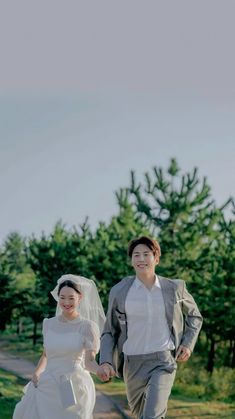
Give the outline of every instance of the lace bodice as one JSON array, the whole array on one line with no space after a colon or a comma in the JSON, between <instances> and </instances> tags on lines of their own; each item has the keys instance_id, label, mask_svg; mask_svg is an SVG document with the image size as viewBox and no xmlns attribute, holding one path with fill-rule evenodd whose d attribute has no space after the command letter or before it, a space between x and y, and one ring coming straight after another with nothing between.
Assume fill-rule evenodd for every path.
<instances>
[{"instance_id":1,"label":"lace bodice","mask_svg":"<svg viewBox=\"0 0 235 419\"><path fill-rule=\"evenodd\" d=\"M51 360L72 361L81 360L85 351L90 350L97 352L99 351L100 339L98 326L94 322L80 318L79 317L71 321L66 321L60 316L47 319L44 319L43 324L44 347L46 351L47 361L50 365Z\"/></svg>"}]
</instances>

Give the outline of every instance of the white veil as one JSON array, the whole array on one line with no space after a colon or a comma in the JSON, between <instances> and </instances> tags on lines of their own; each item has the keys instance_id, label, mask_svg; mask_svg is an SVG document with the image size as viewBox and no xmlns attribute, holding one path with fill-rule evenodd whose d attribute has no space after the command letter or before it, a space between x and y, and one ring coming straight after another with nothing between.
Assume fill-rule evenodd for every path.
<instances>
[{"instance_id":1,"label":"white veil","mask_svg":"<svg viewBox=\"0 0 235 419\"><path fill-rule=\"evenodd\" d=\"M78 311L81 317L90 320L94 321L98 326L101 334L102 333L105 321L105 316L102 304L95 284L93 280L88 279L84 277L70 274L67 274L62 276L58 279L56 287L51 292L52 295L57 302L56 316L61 315L62 311L58 303L58 290L60 284L67 280L71 281L76 284L78 288L82 294L82 298L80 302L78 307Z\"/></svg>"}]
</instances>

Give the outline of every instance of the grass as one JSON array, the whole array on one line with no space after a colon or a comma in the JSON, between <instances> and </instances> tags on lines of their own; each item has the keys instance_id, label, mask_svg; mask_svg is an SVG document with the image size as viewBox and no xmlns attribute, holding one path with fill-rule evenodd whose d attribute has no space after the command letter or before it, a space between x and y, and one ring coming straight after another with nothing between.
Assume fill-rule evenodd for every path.
<instances>
[{"instance_id":1,"label":"grass","mask_svg":"<svg viewBox=\"0 0 235 419\"><path fill-rule=\"evenodd\" d=\"M9 373L5 371L0 369L0 419L11 419L12 417L13 411L16 404L22 396L22 389L26 382L26 381Z\"/></svg>"},{"instance_id":2,"label":"grass","mask_svg":"<svg viewBox=\"0 0 235 419\"><path fill-rule=\"evenodd\" d=\"M10 353L18 357L32 361L36 364L40 358L43 348L42 342L38 342L34 347L31 338L26 336L19 337L14 334L10 334L5 337L4 335L0 336L0 350Z\"/></svg>"},{"instance_id":3,"label":"grass","mask_svg":"<svg viewBox=\"0 0 235 419\"><path fill-rule=\"evenodd\" d=\"M235 406L230 404L219 402L212 402L214 401L207 402L203 402L196 400L185 400L182 398L177 398L173 395L169 402L168 409L168 413L167 418L173 418L196 419L209 419L213 418L215 419L219 418L224 419L235 419Z\"/></svg>"}]
</instances>

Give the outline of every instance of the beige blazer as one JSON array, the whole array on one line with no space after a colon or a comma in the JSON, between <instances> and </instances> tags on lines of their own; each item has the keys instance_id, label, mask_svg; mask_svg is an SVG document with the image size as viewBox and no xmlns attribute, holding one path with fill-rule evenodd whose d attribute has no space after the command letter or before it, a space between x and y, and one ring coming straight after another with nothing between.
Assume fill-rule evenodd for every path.
<instances>
[{"instance_id":1,"label":"beige blazer","mask_svg":"<svg viewBox=\"0 0 235 419\"><path fill-rule=\"evenodd\" d=\"M177 279L173 280L158 276L162 292L165 305L166 317L175 347L176 352L180 344L188 347L192 352L194 347L200 330L202 325L202 317L196 304L193 298L186 288L185 281ZM135 276L124 278L111 289L109 297L109 304L104 329L101 337L100 360L100 364L107 362L112 364L117 374L122 378L123 361L124 357L122 351L123 345L127 338L127 331L128 325L125 310L125 303L127 294L135 278Z\"/></svg>"}]
</instances>

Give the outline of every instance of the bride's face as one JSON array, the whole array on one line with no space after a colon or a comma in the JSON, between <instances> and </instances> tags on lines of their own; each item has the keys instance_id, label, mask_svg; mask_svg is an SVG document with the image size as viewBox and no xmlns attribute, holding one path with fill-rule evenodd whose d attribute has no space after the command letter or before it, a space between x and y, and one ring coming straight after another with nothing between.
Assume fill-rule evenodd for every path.
<instances>
[{"instance_id":1,"label":"bride's face","mask_svg":"<svg viewBox=\"0 0 235 419\"><path fill-rule=\"evenodd\" d=\"M81 298L80 294L79 294L72 288L66 286L62 288L59 295L59 304L63 312L67 314L71 314L77 310L77 307Z\"/></svg>"}]
</instances>

